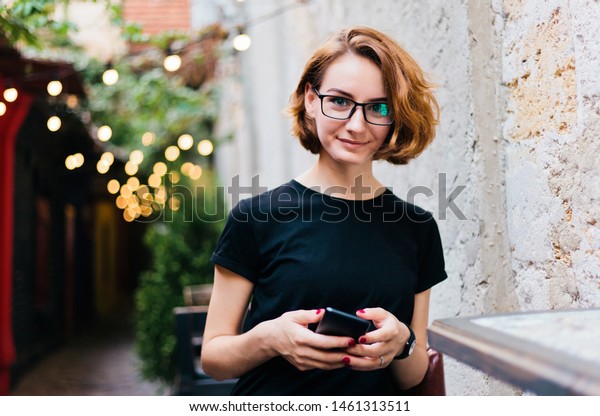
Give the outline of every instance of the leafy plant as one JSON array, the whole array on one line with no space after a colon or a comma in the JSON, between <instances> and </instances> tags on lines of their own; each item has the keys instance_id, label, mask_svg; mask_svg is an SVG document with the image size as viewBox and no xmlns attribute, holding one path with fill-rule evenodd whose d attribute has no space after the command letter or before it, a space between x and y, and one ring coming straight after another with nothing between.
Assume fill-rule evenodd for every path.
<instances>
[{"instance_id":1,"label":"leafy plant","mask_svg":"<svg viewBox=\"0 0 600 416\"><path fill-rule=\"evenodd\" d=\"M166 209L163 219L152 224L145 235L145 243L153 254L150 268L142 274L139 287L136 293L137 321L137 351L142 363L142 373L145 378L171 384L176 377L175 338L173 308L183 305L183 288L188 285L212 282L213 268L210 257L222 228L224 214L223 195L216 194L213 179L206 175L201 183L196 183L195 191L188 193L193 200L189 200L177 211ZM194 184L188 182L189 190Z\"/></svg>"}]
</instances>

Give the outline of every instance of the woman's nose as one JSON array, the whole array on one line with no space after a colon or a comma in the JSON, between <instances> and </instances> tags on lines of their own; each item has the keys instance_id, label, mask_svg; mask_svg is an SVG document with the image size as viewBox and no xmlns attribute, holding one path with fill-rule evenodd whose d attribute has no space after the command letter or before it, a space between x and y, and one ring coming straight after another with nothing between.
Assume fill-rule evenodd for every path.
<instances>
[{"instance_id":1,"label":"woman's nose","mask_svg":"<svg viewBox=\"0 0 600 416\"><path fill-rule=\"evenodd\" d=\"M354 112L347 121L346 128L351 131L360 132L364 131L366 127L366 121L364 117L363 108L357 106Z\"/></svg>"}]
</instances>

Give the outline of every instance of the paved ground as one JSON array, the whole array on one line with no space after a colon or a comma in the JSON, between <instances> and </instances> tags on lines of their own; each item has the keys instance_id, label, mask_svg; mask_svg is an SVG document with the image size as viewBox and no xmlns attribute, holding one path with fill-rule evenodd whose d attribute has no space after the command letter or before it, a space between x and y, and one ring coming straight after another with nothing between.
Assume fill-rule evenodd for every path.
<instances>
[{"instance_id":1,"label":"paved ground","mask_svg":"<svg viewBox=\"0 0 600 416\"><path fill-rule=\"evenodd\" d=\"M141 379L137 369L138 361L134 351L134 332L129 326L121 325L103 326L88 334L81 336L59 349L51 353L20 378L11 394L16 395L65 395L88 396L106 395L119 396L141 396L170 394L157 384L148 383Z\"/></svg>"}]
</instances>

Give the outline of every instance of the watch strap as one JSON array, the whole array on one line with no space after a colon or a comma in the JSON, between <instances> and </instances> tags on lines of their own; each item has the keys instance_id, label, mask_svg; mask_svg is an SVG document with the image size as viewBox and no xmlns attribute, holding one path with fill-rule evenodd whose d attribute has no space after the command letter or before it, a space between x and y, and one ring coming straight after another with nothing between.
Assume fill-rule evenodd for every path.
<instances>
[{"instance_id":1,"label":"watch strap","mask_svg":"<svg viewBox=\"0 0 600 416\"><path fill-rule=\"evenodd\" d=\"M399 360L404 359L411 355L412 351L413 351L416 340L415 334L408 324L406 325L410 333L409 337L406 343L405 343L403 351L398 355L394 357L395 360Z\"/></svg>"}]
</instances>

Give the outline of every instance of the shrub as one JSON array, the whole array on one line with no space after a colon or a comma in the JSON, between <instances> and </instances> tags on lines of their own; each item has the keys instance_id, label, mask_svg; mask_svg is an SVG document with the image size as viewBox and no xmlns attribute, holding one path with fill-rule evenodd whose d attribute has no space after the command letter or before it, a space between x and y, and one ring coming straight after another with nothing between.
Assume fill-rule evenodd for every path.
<instances>
[{"instance_id":1,"label":"shrub","mask_svg":"<svg viewBox=\"0 0 600 416\"><path fill-rule=\"evenodd\" d=\"M217 196L211 191L213 181L205 177L201 189L207 192L195 192L194 198L195 204L188 203L177 211L166 208L161 219L151 224L145 234L144 241L152 255L151 267L142 273L136 294L137 324L136 348L141 361L141 372L145 379L173 384L176 375L175 338L173 308L183 305L183 287L194 284L211 283L213 278L213 267L210 258L223 225L224 208L222 195ZM219 221L196 207L213 206L218 202ZM193 211L197 212L192 216Z\"/></svg>"}]
</instances>

